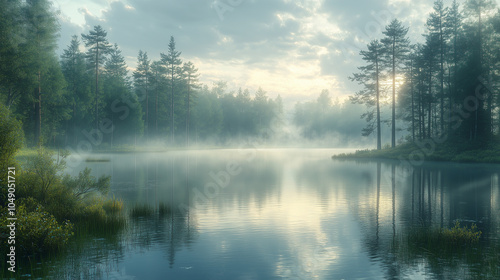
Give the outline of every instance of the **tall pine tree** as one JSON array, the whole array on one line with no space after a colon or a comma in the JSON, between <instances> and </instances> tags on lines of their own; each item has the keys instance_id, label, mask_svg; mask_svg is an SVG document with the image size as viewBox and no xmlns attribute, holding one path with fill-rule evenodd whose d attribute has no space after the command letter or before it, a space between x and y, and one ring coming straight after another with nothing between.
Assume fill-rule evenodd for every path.
<instances>
[{"instance_id":1,"label":"tall pine tree","mask_svg":"<svg viewBox=\"0 0 500 280\"><path fill-rule=\"evenodd\" d=\"M400 20L394 19L386 28L383 33L386 37L381 40L385 47L386 60L388 64L392 78L392 118L391 141L391 147L396 147L396 79L401 67L407 56L409 44L409 41L407 37L408 28L403 26Z\"/></svg>"},{"instance_id":2,"label":"tall pine tree","mask_svg":"<svg viewBox=\"0 0 500 280\"><path fill-rule=\"evenodd\" d=\"M82 37L85 43L85 46L88 48L87 57L91 65L94 70L95 78L95 128L98 129L99 127L99 72L100 67L104 64L105 56L111 51L111 46L108 41L106 37L107 33L100 25L96 25L93 30L89 31L89 34L82 34Z\"/></svg>"},{"instance_id":3,"label":"tall pine tree","mask_svg":"<svg viewBox=\"0 0 500 280\"><path fill-rule=\"evenodd\" d=\"M358 67L360 72L354 74L350 79L365 87L360 91L358 92L351 98L351 102L355 103L364 104L369 108L369 112L363 114L363 116L369 124L363 131L363 136L367 136L371 134L376 130L377 134L377 149L381 150L381 122L380 101L381 93L380 82L382 77L383 55L383 46L377 39L369 43L366 51L361 51L360 54L367 65L365 66ZM375 111L371 108L375 107Z\"/></svg>"}]
</instances>

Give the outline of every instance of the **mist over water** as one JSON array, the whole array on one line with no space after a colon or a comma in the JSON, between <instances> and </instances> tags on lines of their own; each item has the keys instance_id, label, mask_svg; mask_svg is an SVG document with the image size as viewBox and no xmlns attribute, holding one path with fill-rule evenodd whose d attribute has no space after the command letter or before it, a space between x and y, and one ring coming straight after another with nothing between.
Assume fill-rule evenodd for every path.
<instances>
[{"instance_id":1,"label":"mist over water","mask_svg":"<svg viewBox=\"0 0 500 280\"><path fill-rule=\"evenodd\" d=\"M498 265L488 266L497 252L500 227L498 201L500 197L497 165L454 165L433 163L409 170L395 162L345 161L330 160L331 155L349 151L353 149L296 149L236 148L230 149L175 151L156 153L98 154L110 162L87 162L95 175L105 174L112 175L111 195L123 200L128 211L138 205L154 207L163 204L169 209L165 214L129 218L126 229L114 239L90 242L102 248L96 251L87 250L55 265L63 270L89 273L89 279L323 279L376 279L421 277L426 279L459 278L463 276L493 278L499 275ZM457 220L465 224L476 223L483 234L477 258L463 257L459 251L453 259L439 258L440 270L433 266L434 256L405 243L416 227L450 227ZM91 273L85 267L100 267Z\"/></svg>"}]
</instances>

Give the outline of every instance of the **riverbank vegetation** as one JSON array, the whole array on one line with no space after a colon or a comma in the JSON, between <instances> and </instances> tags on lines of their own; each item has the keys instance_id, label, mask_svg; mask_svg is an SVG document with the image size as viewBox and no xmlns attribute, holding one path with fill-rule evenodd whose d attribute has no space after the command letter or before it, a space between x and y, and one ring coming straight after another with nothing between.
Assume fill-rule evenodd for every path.
<instances>
[{"instance_id":1,"label":"riverbank vegetation","mask_svg":"<svg viewBox=\"0 0 500 280\"><path fill-rule=\"evenodd\" d=\"M5 262L6 253L9 247L15 244L17 261L21 262L26 257L37 257L59 251L64 248L72 236L76 234L86 234L98 231L109 231L116 232L123 228L125 221L122 214L123 204L120 200L106 198L110 183L110 176L103 176L96 178L91 175L91 170L86 168L76 176L65 174L67 152L62 152L58 154L41 146L35 151L26 151L20 155L20 163L16 159L16 154L22 146L23 138L20 121L16 120L6 107L0 104L0 180L3 184L10 180L11 191L5 191L0 194L0 224L8 225L8 218L15 218L15 243L9 243L7 237L12 235L8 227L2 226L0 230L2 241L0 245L1 261ZM8 178L8 170L13 170Z\"/></svg>"},{"instance_id":2,"label":"riverbank vegetation","mask_svg":"<svg viewBox=\"0 0 500 280\"><path fill-rule=\"evenodd\" d=\"M399 237L393 242L391 251L399 264L411 265L424 262L429 265L431 271L443 271L446 269L450 271L458 271L464 278L477 279L497 279L500 275L500 270L498 265L500 248L498 242L482 238L482 233L475 224L463 225L457 221L451 228L445 227L437 227L419 226L411 227L400 233ZM450 272L444 272L445 275Z\"/></svg>"},{"instance_id":3,"label":"riverbank vegetation","mask_svg":"<svg viewBox=\"0 0 500 280\"><path fill-rule=\"evenodd\" d=\"M411 162L434 161L468 163L500 163L500 141L496 140L483 144L455 143L447 143L439 144L431 142L426 142L406 143L399 145L394 148L387 146L380 150L357 150L356 152L347 154L345 153L332 156L333 159L382 159L403 160Z\"/></svg>"},{"instance_id":4,"label":"riverbank vegetation","mask_svg":"<svg viewBox=\"0 0 500 280\"><path fill-rule=\"evenodd\" d=\"M18 255L25 256L57 251L65 246L71 236L78 232L86 232L105 229L118 230L123 227L124 222L121 213L124 204L119 200L106 198L110 183L110 176L94 177L90 174L91 170L87 168L80 172L78 176L71 176L63 173L65 166L65 156L60 154L59 159L52 152L41 147L37 155L28 159L26 164L16 168L16 182L15 201L16 209L15 213L19 248ZM7 202L4 197L1 202L0 222L7 225ZM7 235L6 228L2 228L2 235Z\"/></svg>"}]
</instances>

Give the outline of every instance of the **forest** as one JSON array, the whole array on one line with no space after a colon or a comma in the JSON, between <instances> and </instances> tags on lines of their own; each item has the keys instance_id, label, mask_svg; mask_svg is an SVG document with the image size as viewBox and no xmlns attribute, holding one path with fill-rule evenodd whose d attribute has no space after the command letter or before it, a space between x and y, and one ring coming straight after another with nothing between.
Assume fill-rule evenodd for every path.
<instances>
[{"instance_id":1,"label":"forest","mask_svg":"<svg viewBox=\"0 0 500 280\"><path fill-rule=\"evenodd\" d=\"M106 29L98 24L86 34L74 35L59 57L56 52L59 27L57 13L49 0L35 1L2 1L0 28L0 102L21 123L26 146L44 144L53 147L71 147L87 150L140 143L158 143L176 146L203 143L226 144L232 140L250 136L265 139L303 141L333 137L332 144L360 141L364 143L361 136L372 136L380 150L388 138L392 147L399 143L438 138L445 136L447 140L482 145L495 139L500 129L500 97L498 93L500 14L493 0L467 0L462 5L455 1L448 7L438 0L428 17L423 38L408 38L409 28L397 19L391 21L377 39L370 42L359 54L364 62L349 78L362 88L343 103L334 100L326 89L313 101L298 102L290 113L285 112L283 98L279 95L272 99L262 87L253 93L247 89L229 90L225 81L208 86L199 81L200 72L192 62L184 61L173 36L158 60L149 60L147 52L138 49L136 69L129 68L119 46L108 41ZM365 104L366 110L360 117L366 121L364 126L357 113L359 106Z\"/></svg>"},{"instance_id":2,"label":"forest","mask_svg":"<svg viewBox=\"0 0 500 280\"><path fill-rule=\"evenodd\" d=\"M232 137L243 137L249 135L265 135L272 125L279 125L283 115L282 98L278 96L272 100L261 87L254 93L241 89L236 92L229 91L224 81L216 82L211 88L198 82L198 69L191 61L183 61L172 36L165 53L161 53L159 61L150 61L147 52L138 51L136 68L131 74L119 47L108 42L107 33L101 26L95 26L88 34L74 35L60 57L56 53L56 39L58 35L58 24L56 14L49 1L2 1L0 29L0 101L22 124L27 146L42 144L54 147L74 147L90 150L86 145L112 147L116 145L142 143L153 141L173 145L182 145L210 140L220 144Z\"/></svg>"},{"instance_id":3,"label":"forest","mask_svg":"<svg viewBox=\"0 0 500 280\"><path fill-rule=\"evenodd\" d=\"M346 229L338 244L354 244L348 238L363 238L357 228L376 228L376 234L369 232L360 249L376 236L376 252L384 246L378 244L379 227L390 214L379 210L392 210L392 220L386 219L385 227L393 232L392 249L401 235L396 235L396 225L404 225L416 211L430 222L438 216L436 201L441 203L441 224L437 234L446 233L443 217L471 219L462 213L474 212L479 225L500 223L492 218L498 209L498 173L493 165L483 172L466 173L470 166L457 169L418 167L425 160L490 162L500 163L500 10L494 0L476 0L454 1L447 7L442 0L436 0L424 27L411 26L424 32L420 38L410 37L410 27L398 19L388 20L378 37L365 41L357 59L359 66L342 93L327 89L317 92L303 92L298 102L291 104L296 91L280 95L257 86L253 89L232 88L222 79L209 85L202 84L203 77L195 64L184 57L174 37L165 30L165 37L170 39L163 52L152 54L138 48L135 68L129 66L120 46L108 40L112 27L93 25L86 33L75 34L65 46L57 45L60 28L57 11L50 0L0 0L0 183L9 182L8 190L0 193L0 223L6 225L16 216L19 266L32 273L42 265L57 271L59 267L38 260L71 244L72 235L81 240L81 249L102 247L97 241L106 235L114 244L121 232L126 250L135 246L134 227L152 217L163 223L153 228L163 242L174 244L174 228L189 234L191 227L173 227L174 216L183 224L193 220L205 222L193 236L216 233L215 245L228 236L227 228L259 213L276 213L269 221L262 222L263 214L247 225L249 229L261 224L278 226L258 233L276 234L276 241L295 245L297 238L294 234L315 228L326 220L333 221L331 230L310 236L334 236L360 213L360 223ZM239 147L246 151L251 140L265 147L334 148L337 158L370 157L399 159L400 163L368 163L329 161L325 149L266 149L260 155L244 159L231 150L211 149ZM0 260L5 264L8 256L7 236L17 233L3 226ZM203 245L210 254L195 250L185 257L213 259L211 247ZM348 155L338 152L344 147L377 148ZM267 244L258 239L242 242L239 227L234 244ZM287 247L274 256L280 260L269 272L283 265L282 252L294 252ZM418 207L398 212L411 200L402 200L407 193ZM494 227L485 226L485 236L496 243ZM481 208L486 216L478 218L478 197L490 204ZM214 259L230 260L251 248L239 247L237 254ZM270 255L265 251L266 259L257 254L257 272ZM205 204L236 208L209 208L205 217L202 210ZM223 267L247 267L246 257L240 266L225 262ZM75 165L74 152L86 155ZM289 243L285 238L280 229L292 232ZM444 271L455 271L457 257L452 255L453 267ZM307 251L324 241L314 239ZM354 210L344 205L361 205L365 209ZM276 207L275 199L291 208ZM149 261L141 249L140 262ZM386 259L363 255L363 260ZM498 258L488 259L487 264L498 264ZM396 255L383 249L381 256ZM227 211L234 220L218 214ZM273 204L271 210L262 211L268 203ZM496 244L492 256L500 256ZM72 261L81 268L87 263ZM5 268L0 271L2 280L7 272ZM333 243L327 250L341 248ZM443 194L453 195L449 203ZM175 209L189 209L180 215ZM443 205L452 208L447 215ZM219 195L231 180L232 185ZM346 217L336 220L338 212ZM98 258L97 262L115 264ZM188 148L207 149L192 152ZM460 226L452 228L460 235ZM399 263L391 257L387 263ZM281 227L280 221L292 222ZM497 276L499 267L492 265ZM344 252L353 252L351 245ZM220 183L222 176L227 184Z\"/></svg>"},{"instance_id":4,"label":"forest","mask_svg":"<svg viewBox=\"0 0 500 280\"><path fill-rule=\"evenodd\" d=\"M402 22L396 19L386 26L379 39L371 41L360 54L365 63L349 78L362 86L361 90L351 97L352 102L366 105L367 110L363 117L367 123L362 135L377 134L377 150L382 148L381 136L384 123L390 125L391 147L396 147L396 122L401 122L406 129L401 133L407 142L421 141L427 139L438 139L435 143L452 142L483 147L497 138L500 126L500 96L498 92L498 85L500 70L500 48L499 44L500 26L500 15L495 0L467 0L462 6L455 0L449 7L445 7L442 0L434 2L433 10L429 15L426 22L426 30L421 43L412 43L408 37L409 28L404 26ZM388 111L389 118L385 119L381 116L384 110Z\"/></svg>"}]
</instances>

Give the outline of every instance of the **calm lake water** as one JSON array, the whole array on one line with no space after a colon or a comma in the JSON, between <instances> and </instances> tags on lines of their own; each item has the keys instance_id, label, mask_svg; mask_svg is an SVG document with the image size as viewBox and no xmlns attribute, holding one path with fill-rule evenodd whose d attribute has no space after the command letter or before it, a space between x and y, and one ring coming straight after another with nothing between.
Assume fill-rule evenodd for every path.
<instances>
[{"instance_id":1,"label":"calm lake water","mask_svg":"<svg viewBox=\"0 0 500 280\"><path fill-rule=\"evenodd\" d=\"M166 205L171 210L168 214L128 219L126 229L113 238L90 237L67 257L51 263L53 278L88 279L379 279L498 279L500 275L500 192L498 180L500 169L498 165L473 165L442 163L431 163L409 169L396 161L348 161L332 160L330 156L341 151L329 149L266 149L260 150L218 150L125 154L94 154L92 158L109 159L109 162L87 163L95 176L102 174L112 175L111 195L122 199L129 210L136 205ZM452 227L456 219L463 225L477 224L482 233L479 244L446 251L432 250L420 245L413 246L412 233L418 228Z\"/></svg>"}]
</instances>

